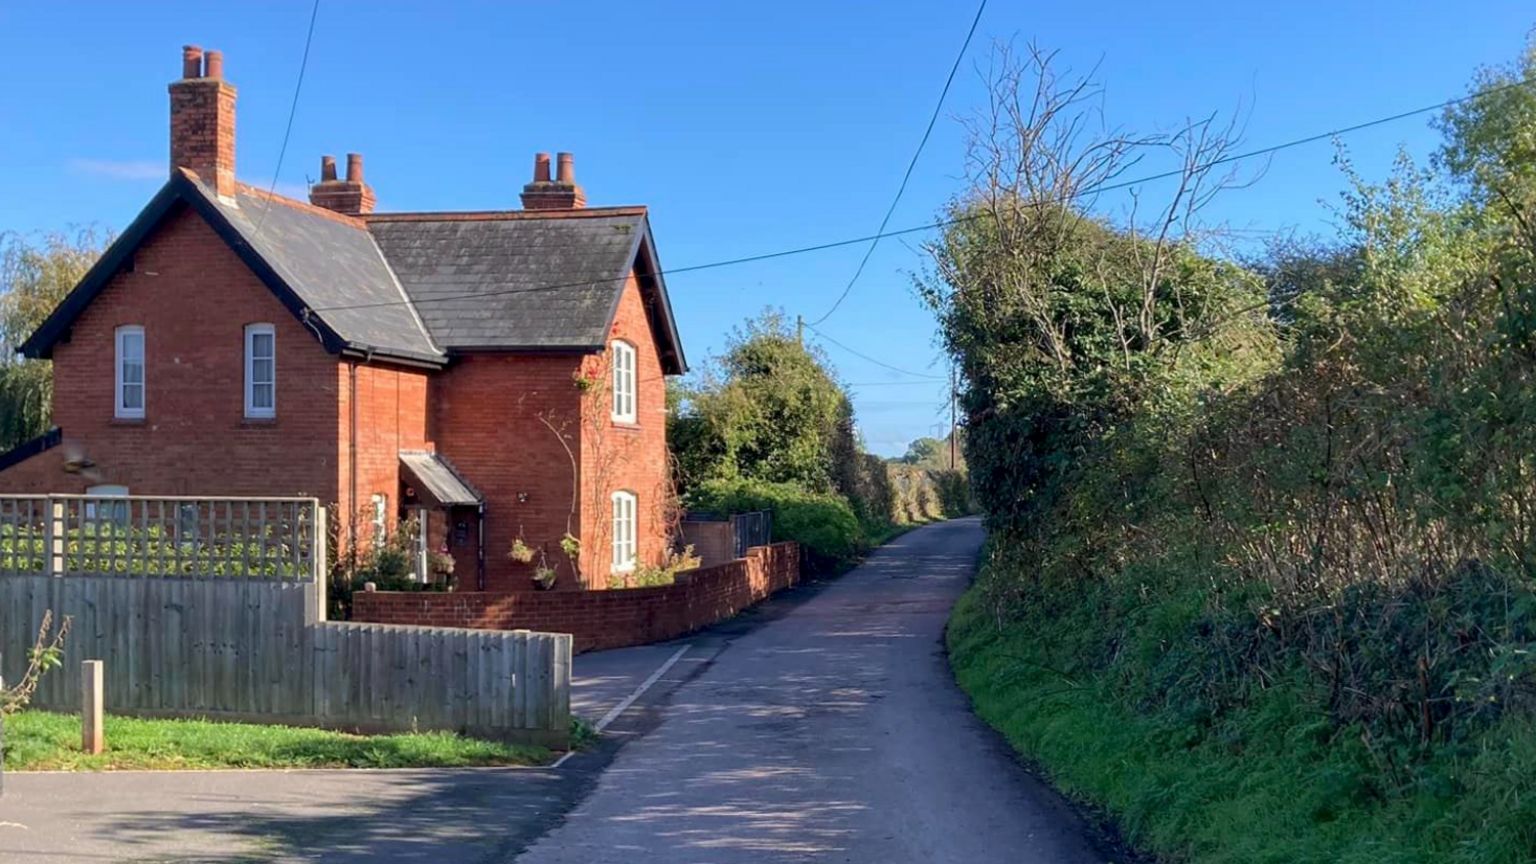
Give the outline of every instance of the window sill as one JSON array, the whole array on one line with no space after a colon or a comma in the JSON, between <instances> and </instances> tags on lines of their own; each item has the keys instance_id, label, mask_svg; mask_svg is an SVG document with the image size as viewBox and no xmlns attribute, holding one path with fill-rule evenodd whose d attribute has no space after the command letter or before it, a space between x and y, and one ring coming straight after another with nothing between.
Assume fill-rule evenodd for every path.
<instances>
[{"instance_id":1,"label":"window sill","mask_svg":"<svg viewBox=\"0 0 1536 864\"><path fill-rule=\"evenodd\" d=\"M277 426L277 417L243 417L239 425L243 428L267 428Z\"/></svg>"},{"instance_id":2,"label":"window sill","mask_svg":"<svg viewBox=\"0 0 1536 864\"><path fill-rule=\"evenodd\" d=\"M642 428L637 421L612 420L611 423L612 428L627 432L640 432Z\"/></svg>"},{"instance_id":3,"label":"window sill","mask_svg":"<svg viewBox=\"0 0 1536 864\"><path fill-rule=\"evenodd\" d=\"M146 425L146 419L141 417L140 418L122 417L113 417L108 425L116 426L133 427Z\"/></svg>"}]
</instances>

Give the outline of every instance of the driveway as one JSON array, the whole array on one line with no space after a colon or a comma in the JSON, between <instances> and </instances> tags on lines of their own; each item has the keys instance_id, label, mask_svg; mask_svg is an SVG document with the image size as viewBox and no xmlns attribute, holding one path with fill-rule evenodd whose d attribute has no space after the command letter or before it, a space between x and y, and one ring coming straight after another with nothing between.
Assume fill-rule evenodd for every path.
<instances>
[{"instance_id":1,"label":"driveway","mask_svg":"<svg viewBox=\"0 0 1536 864\"><path fill-rule=\"evenodd\" d=\"M948 610L969 581L983 535L976 519L947 522L908 533L820 592L744 633L700 641L686 656L698 664L662 705L652 705L653 727L621 750L580 806L518 858L518 864L752 862L923 862L992 862L1068 864L1109 860L1087 840L1089 831L1061 799L1018 766L994 733L974 718L949 673L940 642Z\"/></svg>"},{"instance_id":2,"label":"driveway","mask_svg":"<svg viewBox=\"0 0 1536 864\"><path fill-rule=\"evenodd\" d=\"M609 726L603 745L552 768L364 771L12 774L0 804L0 861L30 864L76 861L346 862L736 862L1093 862L1109 860L1086 839L1092 833L1059 798L1016 764L1007 748L974 717L950 677L940 643L947 610L969 580L982 537L976 520L959 520L908 532L839 580L795 589L703 634L676 643L578 656L572 704L591 721L612 716L643 681L653 685Z\"/></svg>"}]
</instances>

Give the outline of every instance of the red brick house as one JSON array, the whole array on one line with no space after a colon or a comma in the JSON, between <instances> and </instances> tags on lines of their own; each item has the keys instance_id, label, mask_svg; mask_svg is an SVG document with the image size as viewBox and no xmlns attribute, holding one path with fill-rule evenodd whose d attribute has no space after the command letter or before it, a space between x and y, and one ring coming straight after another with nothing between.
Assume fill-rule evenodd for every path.
<instances>
[{"instance_id":1,"label":"red brick house","mask_svg":"<svg viewBox=\"0 0 1536 864\"><path fill-rule=\"evenodd\" d=\"M333 504L333 520L359 538L411 515L428 525L423 549L451 552L461 586L497 590L529 589L534 564L513 561L507 553L518 538L558 568L557 588L606 587L612 574L660 560L668 543L669 501L663 377L687 371L645 207L587 207L568 153L551 176L549 156L539 153L519 211L379 214L359 156L350 155L342 178L328 156L305 203L238 182L235 161L235 88L223 78L221 54L187 47L181 79L170 84L170 179L22 349L25 356L53 360L55 432L0 458L0 493L106 493L151 495L312 496ZM65 470L66 453L82 453L94 464L92 480ZM579 568L559 548L566 533L580 540Z\"/></svg>"}]
</instances>

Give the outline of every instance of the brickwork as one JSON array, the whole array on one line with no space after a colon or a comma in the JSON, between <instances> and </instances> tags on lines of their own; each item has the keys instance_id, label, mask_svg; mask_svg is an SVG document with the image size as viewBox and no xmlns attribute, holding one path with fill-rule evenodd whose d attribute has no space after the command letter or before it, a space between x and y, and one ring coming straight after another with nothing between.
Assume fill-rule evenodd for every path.
<instances>
[{"instance_id":1,"label":"brickwork","mask_svg":"<svg viewBox=\"0 0 1536 864\"><path fill-rule=\"evenodd\" d=\"M581 450L584 497L582 568L589 588L607 588L612 568L612 493L622 490L637 495L636 553L638 564L659 565L671 537L673 501L670 488L666 434L665 384L657 344L637 280L631 275L620 298L609 341L623 340L636 348L636 419L632 424L612 419L611 350L585 361L582 373L595 383L582 403Z\"/></svg>"},{"instance_id":2,"label":"brickwork","mask_svg":"<svg viewBox=\"0 0 1536 864\"><path fill-rule=\"evenodd\" d=\"M338 490L338 364L197 214L187 209L171 218L135 252L131 269L118 275L73 324L70 340L54 346L54 422L97 463L101 483L126 485L134 495L302 495L335 502ZM276 419L248 421L244 416L244 326L258 322L274 324L277 349ZM141 420L115 420L114 331L120 325L142 325L145 339L145 417ZM89 481L47 468L60 447L0 473L0 493L80 493Z\"/></svg>"},{"instance_id":3,"label":"brickwork","mask_svg":"<svg viewBox=\"0 0 1536 864\"><path fill-rule=\"evenodd\" d=\"M171 126L170 145L170 169L186 168L197 174L220 195L231 196L235 191L235 125L237 89L222 78L222 58L218 52L208 51L205 67L203 51L193 45L184 49L184 77L169 84Z\"/></svg>"},{"instance_id":4,"label":"brickwork","mask_svg":"<svg viewBox=\"0 0 1536 864\"><path fill-rule=\"evenodd\" d=\"M572 515L573 466L565 446L580 453L579 392L575 380L582 358L578 355L546 355L470 354L431 378L429 395L433 433L441 451L477 489L487 501L485 543L488 590L533 590L531 578L535 563L520 564L507 557L514 539L520 536L559 571L558 588L577 587L573 569L558 543L567 531L580 536L581 524ZM473 549L454 548L457 574L474 573Z\"/></svg>"},{"instance_id":5,"label":"brickwork","mask_svg":"<svg viewBox=\"0 0 1536 864\"><path fill-rule=\"evenodd\" d=\"M781 543L750 549L746 558L680 575L674 585L598 592L365 592L354 595L353 620L369 622L486 629L525 629L573 634L576 651L624 647L675 638L729 618L757 602L800 581L800 554L796 543Z\"/></svg>"},{"instance_id":6,"label":"brickwork","mask_svg":"<svg viewBox=\"0 0 1536 864\"><path fill-rule=\"evenodd\" d=\"M636 495L636 558L642 566L662 563L672 521L665 429L665 393L655 308L648 308L634 273L623 286L608 341L624 340L636 348L636 419L627 423L612 419L611 351L457 353L440 372L332 355L201 217L180 203L72 324L68 335L51 345L55 387L53 418L67 443L0 472L0 493L79 493L92 483L120 485L139 495L314 496L330 507L343 541L368 538L376 495L388 496L387 523L416 504L400 480L400 450L437 450L484 496L486 589L532 591L534 563L513 562L507 553L519 537L559 572L556 589L608 588L612 573L612 495L621 490ZM171 169L188 169L223 196L235 193L235 88L223 79L223 55L186 45L180 79L170 84ZM358 154L348 154L346 180L337 180L335 160L325 157L310 205L273 195L271 206L304 208L364 231L374 201ZM276 418L244 418L244 331L248 323L271 324L275 331ZM115 420L115 328L132 324L144 329L145 410L143 419ZM459 585L475 585L481 539L475 507L429 514L428 547L450 549ZM553 179L547 155L540 157L532 190L539 206L572 209L584 203L570 154L560 154ZM64 473L61 454L79 447L96 463L99 479ZM581 541L578 569L560 547L567 532Z\"/></svg>"}]
</instances>

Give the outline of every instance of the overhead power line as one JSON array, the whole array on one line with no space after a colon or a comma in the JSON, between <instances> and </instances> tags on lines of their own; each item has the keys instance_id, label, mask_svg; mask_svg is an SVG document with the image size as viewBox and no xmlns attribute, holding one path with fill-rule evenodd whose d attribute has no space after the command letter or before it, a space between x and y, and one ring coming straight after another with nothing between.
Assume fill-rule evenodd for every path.
<instances>
[{"instance_id":1,"label":"overhead power line","mask_svg":"<svg viewBox=\"0 0 1536 864\"><path fill-rule=\"evenodd\" d=\"M811 325L807 324L806 326L824 340L829 343L852 355L892 371L918 378L942 381L947 380L945 377L910 371L890 364L856 350L840 342Z\"/></svg>"},{"instance_id":2,"label":"overhead power line","mask_svg":"<svg viewBox=\"0 0 1536 864\"><path fill-rule=\"evenodd\" d=\"M1535 77L1473 92L1467 95L1378 118L1215 159L1195 167L1199 170L1265 155L1394 122L1414 116L1459 105L1476 99L1536 83ZM940 220L864 236L826 242L717 261L661 270L655 275L674 275L741 265L862 244L881 239L939 229L983 218L985 213ZM312 312L373 308L411 304L419 305L465 299L478 299L596 285L624 280L628 276L591 279L546 285L407 300L311 307ZM1128 180L1079 190L1072 198L1132 187L1181 175L1185 169L1177 169Z\"/></svg>"},{"instance_id":3,"label":"overhead power line","mask_svg":"<svg viewBox=\"0 0 1536 864\"><path fill-rule=\"evenodd\" d=\"M293 95L273 177L269 189L267 204L256 226L255 234L259 236L267 214L273 206L273 199L288 146L305 75L320 4L320 0L314 0L306 34L303 52Z\"/></svg>"},{"instance_id":4,"label":"overhead power line","mask_svg":"<svg viewBox=\"0 0 1536 864\"><path fill-rule=\"evenodd\" d=\"M809 323L815 325L823 323L835 313L851 292L879 244L880 236L886 229L906 189L921 155L927 144L959 68L977 29L986 7L988 0L981 0L964 41L953 63L918 145L909 162L896 193L878 227L875 239L871 241L851 278L831 307L822 316Z\"/></svg>"}]
</instances>

